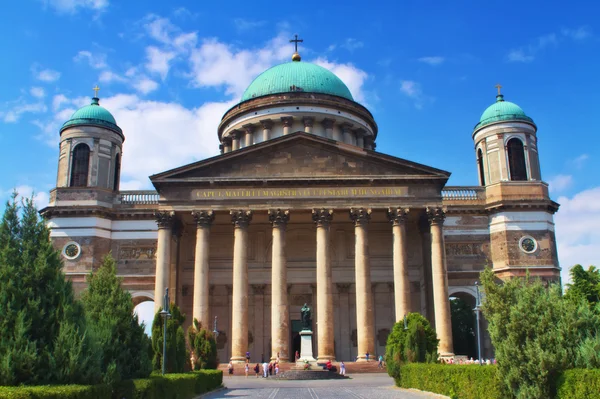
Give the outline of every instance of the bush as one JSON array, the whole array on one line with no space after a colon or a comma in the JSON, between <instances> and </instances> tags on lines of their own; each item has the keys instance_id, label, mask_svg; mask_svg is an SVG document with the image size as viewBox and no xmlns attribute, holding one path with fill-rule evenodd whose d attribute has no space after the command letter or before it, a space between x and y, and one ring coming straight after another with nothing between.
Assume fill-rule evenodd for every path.
<instances>
[{"instance_id":1,"label":"bush","mask_svg":"<svg viewBox=\"0 0 600 399\"><path fill-rule=\"evenodd\" d=\"M557 381L557 399L585 399L598 397L598 393L600 392L600 370L598 369L593 370L583 369L572 369L563 372Z\"/></svg>"},{"instance_id":2,"label":"bush","mask_svg":"<svg viewBox=\"0 0 600 399\"><path fill-rule=\"evenodd\" d=\"M205 369L216 369L218 365L216 341L214 337L213 333L203 328L198 321L199 320L194 319L193 324L188 329L188 342L190 343L191 351L194 355L195 363L192 368L196 370Z\"/></svg>"},{"instance_id":3,"label":"bush","mask_svg":"<svg viewBox=\"0 0 600 399\"><path fill-rule=\"evenodd\" d=\"M497 366L465 365L427 364L405 364L400 367L399 377L395 379L396 385L402 388L412 388L436 393L462 399L503 399L507 397L503 390L503 386L498 374Z\"/></svg>"},{"instance_id":4,"label":"bush","mask_svg":"<svg viewBox=\"0 0 600 399\"><path fill-rule=\"evenodd\" d=\"M409 313L407 316L407 329L405 330L403 321L394 324L393 329L388 338L386 346L386 362L389 375L394 378L398 377L401 365L406 363L421 362L436 362L438 357L437 349L438 341L436 334L427 320L421 315L417 313Z\"/></svg>"},{"instance_id":5,"label":"bush","mask_svg":"<svg viewBox=\"0 0 600 399\"><path fill-rule=\"evenodd\" d=\"M53 386L18 387L0 387L0 397L4 399L105 399L109 398L122 399L190 399L200 394L216 389L222 385L222 372L217 370L205 370L183 374L154 375L149 378L121 381L112 388L108 385L82 386L75 385Z\"/></svg>"},{"instance_id":6,"label":"bush","mask_svg":"<svg viewBox=\"0 0 600 399\"><path fill-rule=\"evenodd\" d=\"M180 308L172 302L169 309L171 316L167 322L167 360L166 369L167 373L181 373L185 371L186 365L189 365L189 357L186 348L185 336L182 325L185 323L185 314L181 313ZM154 354L152 362L153 369L159 371L162 369L163 340L164 323L162 318L159 313L163 308L159 308L158 312L155 315L152 326L152 347Z\"/></svg>"}]
</instances>

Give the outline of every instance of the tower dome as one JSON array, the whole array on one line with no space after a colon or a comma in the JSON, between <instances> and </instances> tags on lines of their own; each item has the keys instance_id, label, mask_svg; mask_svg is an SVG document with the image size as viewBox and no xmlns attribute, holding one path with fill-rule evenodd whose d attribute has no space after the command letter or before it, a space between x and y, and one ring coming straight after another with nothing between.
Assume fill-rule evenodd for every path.
<instances>
[{"instance_id":1,"label":"tower dome","mask_svg":"<svg viewBox=\"0 0 600 399\"><path fill-rule=\"evenodd\" d=\"M99 97L92 97L92 103L77 110L63 125L60 131L62 131L70 127L83 125L88 126L97 126L107 128L121 135L123 135L121 128L117 126L114 116L106 109L99 105Z\"/></svg>"},{"instance_id":2,"label":"tower dome","mask_svg":"<svg viewBox=\"0 0 600 399\"><path fill-rule=\"evenodd\" d=\"M504 100L504 96L501 94L496 95L496 102L488 107L481 116L479 123L475 126L475 130L487 125L497 122L504 121L518 120L533 123L532 119L526 115L524 111L516 104Z\"/></svg>"},{"instance_id":3,"label":"tower dome","mask_svg":"<svg viewBox=\"0 0 600 399\"><path fill-rule=\"evenodd\" d=\"M299 57L294 61L282 64L272 67L261 74L248 86L241 99L242 102L263 96L281 93L296 92L318 93L332 95L354 101L349 89L334 73L318 65L304 62L300 62Z\"/></svg>"}]
</instances>

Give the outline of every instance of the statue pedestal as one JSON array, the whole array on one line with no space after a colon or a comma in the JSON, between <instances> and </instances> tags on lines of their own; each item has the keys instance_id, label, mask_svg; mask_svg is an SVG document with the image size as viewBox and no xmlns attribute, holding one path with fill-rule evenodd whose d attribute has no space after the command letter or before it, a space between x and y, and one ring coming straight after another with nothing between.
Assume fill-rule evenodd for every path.
<instances>
[{"instance_id":1,"label":"statue pedestal","mask_svg":"<svg viewBox=\"0 0 600 399\"><path fill-rule=\"evenodd\" d=\"M303 330L299 333L301 337L301 346L300 357L297 362L303 362L307 361L311 363L316 363L316 359L313 356L312 344L312 340L313 332L309 330Z\"/></svg>"}]
</instances>

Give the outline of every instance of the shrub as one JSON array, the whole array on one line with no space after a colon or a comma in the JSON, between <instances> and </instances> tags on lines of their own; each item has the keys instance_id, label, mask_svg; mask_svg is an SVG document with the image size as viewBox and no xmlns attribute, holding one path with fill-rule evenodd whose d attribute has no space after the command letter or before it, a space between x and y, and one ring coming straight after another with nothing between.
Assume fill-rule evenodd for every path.
<instances>
[{"instance_id":1,"label":"shrub","mask_svg":"<svg viewBox=\"0 0 600 399\"><path fill-rule=\"evenodd\" d=\"M105 399L111 397L111 388L107 385L94 385L90 386L78 385L59 385L55 386L42 386L20 387L0 387L0 397L6 399L94 399Z\"/></svg>"},{"instance_id":2,"label":"shrub","mask_svg":"<svg viewBox=\"0 0 600 399\"><path fill-rule=\"evenodd\" d=\"M190 343L191 351L194 355L195 363L193 369L197 370L204 369L216 369L218 365L216 341L212 332L202 328L198 320L194 319L193 324L188 329L188 342Z\"/></svg>"},{"instance_id":3,"label":"shrub","mask_svg":"<svg viewBox=\"0 0 600 399\"><path fill-rule=\"evenodd\" d=\"M412 388L436 393L462 399L503 399L507 397L503 390L503 386L497 372L497 367L493 366L467 365L425 364L406 364L401 366L399 377L395 379L397 386L404 388Z\"/></svg>"},{"instance_id":4,"label":"shrub","mask_svg":"<svg viewBox=\"0 0 600 399\"><path fill-rule=\"evenodd\" d=\"M427 319L417 313L409 313L407 316L407 329L405 330L403 321L394 324L393 329L388 338L386 346L386 359L387 369L390 376L397 378L400 371L400 365L407 363L418 362L436 362L438 357L437 349L438 341L435 331L431 327Z\"/></svg>"},{"instance_id":5,"label":"shrub","mask_svg":"<svg viewBox=\"0 0 600 399\"><path fill-rule=\"evenodd\" d=\"M171 316L168 320L167 325L167 360L166 369L167 373L182 373L185 369L186 364L189 364L189 357L186 348L185 337L182 325L185 321L185 315L181 313L180 308L175 304L171 302L170 311ZM156 314L152 326L152 346L154 354L152 364L154 370L160 371L162 367L163 339L163 320L159 313L163 310L160 308Z\"/></svg>"},{"instance_id":6,"label":"shrub","mask_svg":"<svg viewBox=\"0 0 600 399\"><path fill-rule=\"evenodd\" d=\"M572 369L566 371L561 374L557 381L557 399L585 399L598 397L598 393L600 392L600 370L598 369L593 370L583 369Z\"/></svg>"}]
</instances>

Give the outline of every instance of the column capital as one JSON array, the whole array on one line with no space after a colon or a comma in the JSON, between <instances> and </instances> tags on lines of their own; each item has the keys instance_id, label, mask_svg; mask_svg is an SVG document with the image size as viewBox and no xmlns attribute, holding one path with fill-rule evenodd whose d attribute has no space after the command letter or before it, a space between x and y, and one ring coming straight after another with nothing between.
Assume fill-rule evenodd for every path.
<instances>
[{"instance_id":1,"label":"column capital","mask_svg":"<svg viewBox=\"0 0 600 399\"><path fill-rule=\"evenodd\" d=\"M335 120L330 118L326 118L321 121L322 126L326 129L330 129L333 128L335 121Z\"/></svg>"},{"instance_id":2,"label":"column capital","mask_svg":"<svg viewBox=\"0 0 600 399\"><path fill-rule=\"evenodd\" d=\"M253 294L256 295L264 295L265 293L266 285L262 284L253 284L251 285L253 292Z\"/></svg>"},{"instance_id":3,"label":"column capital","mask_svg":"<svg viewBox=\"0 0 600 399\"><path fill-rule=\"evenodd\" d=\"M232 139L232 137L228 136L224 137L222 137L222 141L224 144L225 145L231 145Z\"/></svg>"},{"instance_id":4,"label":"column capital","mask_svg":"<svg viewBox=\"0 0 600 399\"><path fill-rule=\"evenodd\" d=\"M247 228L248 224L251 222L253 214L252 210L230 210L230 214L232 218L232 222L236 228Z\"/></svg>"},{"instance_id":5,"label":"column capital","mask_svg":"<svg viewBox=\"0 0 600 399\"><path fill-rule=\"evenodd\" d=\"M356 226L365 225L370 221L372 210L369 208L351 208L349 212L350 218L355 224Z\"/></svg>"},{"instance_id":6,"label":"column capital","mask_svg":"<svg viewBox=\"0 0 600 399\"><path fill-rule=\"evenodd\" d=\"M173 228L174 223L175 219L175 213L172 211L156 211L154 215L159 229L169 229Z\"/></svg>"},{"instance_id":7,"label":"column capital","mask_svg":"<svg viewBox=\"0 0 600 399\"><path fill-rule=\"evenodd\" d=\"M281 120L283 124L285 127L289 127L292 126L293 122L293 117L281 117Z\"/></svg>"},{"instance_id":8,"label":"column capital","mask_svg":"<svg viewBox=\"0 0 600 399\"><path fill-rule=\"evenodd\" d=\"M255 128L253 124L246 124L241 127L243 127L245 132L248 133L253 133Z\"/></svg>"},{"instance_id":9,"label":"column capital","mask_svg":"<svg viewBox=\"0 0 600 399\"><path fill-rule=\"evenodd\" d=\"M269 119L264 119L266 120L260 120L261 126L262 124L263 129L271 129L273 126L273 121Z\"/></svg>"},{"instance_id":10,"label":"column capital","mask_svg":"<svg viewBox=\"0 0 600 399\"><path fill-rule=\"evenodd\" d=\"M348 294L350 290L351 284L349 283L338 283L336 284L338 292L339 293L344 294Z\"/></svg>"},{"instance_id":11,"label":"column capital","mask_svg":"<svg viewBox=\"0 0 600 399\"><path fill-rule=\"evenodd\" d=\"M210 226L214 220L215 216L213 211L211 210L195 210L197 211L192 211L191 213L197 225L197 227L210 227Z\"/></svg>"},{"instance_id":12,"label":"column capital","mask_svg":"<svg viewBox=\"0 0 600 399\"><path fill-rule=\"evenodd\" d=\"M387 211L388 220L395 226L398 225L402 225L406 222L410 209L408 208L397 207L393 208L394 207L389 207Z\"/></svg>"},{"instance_id":13,"label":"column capital","mask_svg":"<svg viewBox=\"0 0 600 399\"><path fill-rule=\"evenodd\" d=\"M286 209L285 210L279 209L272 209L268 211L269 219L273 226L274 227L285 227L289 221L290 217L290 211Z\"/></svg>"},{"instance_id":14,"label":"column capital","mask_svg":"<svg viewBox=\"0 0 600 399\"><path fill-rule=\"evenodd\" d=\"M353 124L346 122L342 123L341 122L340 126L342 130L343 131L345 132L351 130L351 129L353 126Z\"/></svg>"},{"instance_id":15,"label":"column capital","mask_svg":"<svg viewBox=\"0 0 600 399\"><path fill-rule=\"evenodd\" d=\"M333 218L333 209L326 209L322 208L320 209L313 209L312 212L312 216L313 220L317 225L318 227L329 226Z\"/></svg>"},{"instance_id":16,"label":"column capital","mask_svg":"<svg viewBox=\"0 0 600 399\"><path fill-rule=\"evenodd\" d=\"M446 215L446 208L442 207L427 207L426 210L427 215L430 225L443 225Z\"/></svg>"},{"instance_id":17,"label":"column capital","mask_svg":"<svg viewBox=\"0 0 600 399\"><path fill-rule=\"evenodd\" d=\"M355 133L357 137L364 137L366 134L366 130L363 128L359 128L355 130Z\"/></svg>"},{"instance_id":18,"label":"column capital","mask_svg":"<svg viewBox=\"0 0 600 399\"><path fill-rule=\"evenodd\" d=\"M229 135L232 139L233 140L240 139L241 135L245 132L243 132L239 130L234 130L230 132Z\"/></svg>"},{"instance_id":19,"label":"column capital","mask_svg":"<svg viewBox=\"0 0 600 399\"><path fill-rule=\"evenodd\" d=\"M305 127L312 127L314 123L314 117L305 116L302 120Z\"/></svg>"}]
</instances>

